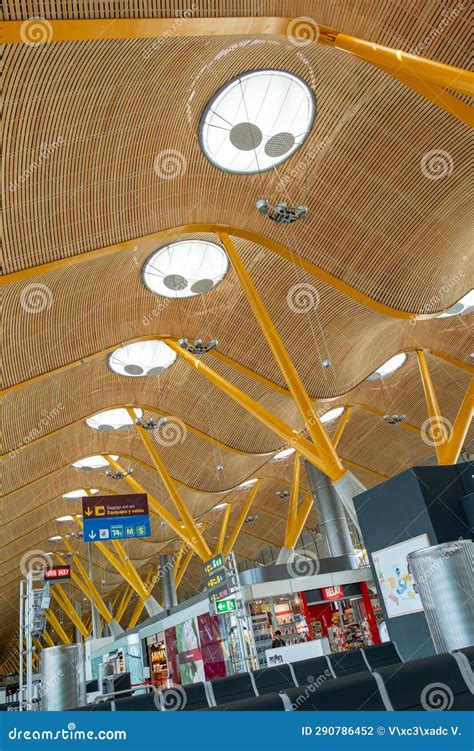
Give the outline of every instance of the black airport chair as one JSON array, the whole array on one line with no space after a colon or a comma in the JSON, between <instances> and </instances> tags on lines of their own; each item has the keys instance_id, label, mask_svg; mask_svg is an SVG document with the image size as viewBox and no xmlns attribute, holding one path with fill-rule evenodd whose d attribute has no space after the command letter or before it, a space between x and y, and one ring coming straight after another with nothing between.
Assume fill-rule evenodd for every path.
<instances>
[{"instance_id":1,"label":"black airport chair","mask_svg":"<svg viewBox=\"0 0 474 751\"><path fill-rule=\"evenodd\" d=\"M451 654L441 654L434 656L420 659L396 665L383 667L374 674L382 680L390 702L394 710L424 710L428 711L437 710L474 710L474 698L456 658Z\"/></svg>"},{"instance_id":2,"label":"black airport chair","mask_svg":"<svg viewBox=\"0 0 474 751\"><path fill-rule=\"evenodd\" d=\"M161 702L160 692L155 691L115 699L115 711L160 711L161 709L160 700Z\"/></svg>"},{"instance_id":3,"label":"black airport chair","mask_svg":"<svg viewBox=\"0 0 474 751\"><path fill-rule=\"evenodd\" d=\"M243 700L250 698L254 698L256 695L250 674L248 673L243 673L230 676L222 677L213 680L210 685L211 689L216 705L226 705L232 702Z\"/></svg>"},{"instance_id":4,"label":"black airport chair","mask_svg":"<svg viewBox=\"0 0 474 751\"><path fill-rule=\"evenodd\" d=\"M361 649L356 650L350 650L338 653L334 653L328 656L331 667L335 674L336 678L345 676L361 672L365 672L369 671L369 667L367 661L365 660Z\"/></svg>"},{"instance_id":5,"label":"black airport chair","mask_svg":"<svg viewBox=\"0 0 474 751\"><path fill-rule=\"evenodd\" d=\"M313 689L312 684L285 691L293 711L385 711L390 708L381 695L376 678L373 674L368 672L350 675L342 678L328 680L323 684Z\"/></svg>"},{"instance_id":6,"label":"black airport chair","mask_svg":"<svg viewBox=\"0 0 474 751\"><path fill-rule=\"evenodd\" d=\"M279 693L288 688L295 687L296 684L292 676L290 666L285 664L277 667L263 668L253 671L253 675L255 682L258 694Z\"/></svg>"},{"instance_id":7,"label":"black airport chair","mask_svg":"<svg viewBox=\"0 0 474 751\"><path fill-rule=\"evenodd\" d=\"M181 686L177 686L165 689L161 691L161 705L163 711L190 711L207 708L209 707L209 703L204 682L189 684Z\"/></svg>"},{"instance_id":8,"label":"black airport chair","mask_svg":"<svg viewBox=\"0 0 474 751\"><path fill-rule=\"evenodd\" d=\"M285 701L286 697L282 694L274 693L251 698L249 698L212 708L208 711L285 711Z\"/></svg>"},{"instance_id":9,"label":"black airport chair","mask_svg":"<svg viewBox=\"0 0 474 751\"><path fill-rule=\"evenodd\" d=\"M83 706L77 707L70 711L97 711L95 712L104 711L113 711L113 702L109 700L88 704Z\"/></svg>"},{"instance_id":10,"label":"black airport chair","mask_svg":"<svg viewBox=\"0 0 474 751\"><path fill-rule=\"evenodd\" d=\"M400 664L403 662L394 642L386 642L384 643L378 644L363 648L362 652L363 652L372 671L384 666L396 664Z\"/></svg>"},{"instance_id":11,"label":"black airport chair","mask_svg":"<svg viewBox=\"0 0 474 751\"><path fill-rule=\"evenodd\" d=\"M292 663L293 672L296 678L298 685L301 686L308 684L313 684L318 685L328 679L333 679L333 675L330 669L328 661L324 655L320 657L312 658Z\"/></svg>"},{"instance_id":12,"label":"black airport chair","mask_svg":"<svg viewBox=\"0 0 474 751\"><path fill-rule=\"evenodd\" d=\"M474 671L474 646L467 646L469 647L464 647L453 651L453 655L455 653L460 653L464 655L468 660L472 671Z\"/></svg>"}]
</instances>

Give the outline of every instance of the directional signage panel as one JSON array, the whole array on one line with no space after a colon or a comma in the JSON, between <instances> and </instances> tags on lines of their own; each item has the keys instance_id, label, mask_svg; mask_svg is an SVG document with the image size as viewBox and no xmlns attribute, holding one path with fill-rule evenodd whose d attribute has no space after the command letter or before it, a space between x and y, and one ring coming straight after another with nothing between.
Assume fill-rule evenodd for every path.
<instances>
[{"instance_id":1,"label":"directional signage panel","mask_svg":"<svg viewBox=\"0 0 474 751\"><path fill-rule=\"evenodd\" d=\"M84 520L101 518L99 519L121 517L143 516L149 514L147 493L142 494L132 494L108 496L103 496L83 497L82 502L82 508Z\"/></svg>"},{"instance_id":2,"label":"directional signage panel","mask_svg":"<svg viewBox=\"0 0 474 751\"><path fill-rule=\"evenodd\" d=\"M84 519L84 542L102 542L111 540L151 537L150 518L148 515L138 515L131 517L121 517Z\"/></svg>"},{"instance_id":3,"label":"directional signage panel","mask_svg":"<svg viewBox=\"0 0 474 751\"><path fill-rule=\"evenodd\" d=\"M224 613L233 612L237 610L236 600L233 598L222 600L215 600L215 606L217 613Z\"/></svg>"},{"instance_id":4,"label":"directional signage panel","mask_svg":"<svg viewBox=\"0 0 474 751\"><path fill-rule=\"evenodd\" d=\"M224 568L225 564L224 555L222 554L217 554L203 564L205 574L209 575L218 570Z\"/></svg>"}]
</instances>

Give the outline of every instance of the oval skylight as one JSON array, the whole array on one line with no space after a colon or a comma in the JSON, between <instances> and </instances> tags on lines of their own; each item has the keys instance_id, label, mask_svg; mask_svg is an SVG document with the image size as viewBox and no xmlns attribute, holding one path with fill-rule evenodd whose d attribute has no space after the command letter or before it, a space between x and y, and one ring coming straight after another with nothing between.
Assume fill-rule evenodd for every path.
<instances>
[{"instance_id":1,"label":"oval skylight","mask_svg":"<svg viewBox=\"0 0 474 751\"><path fill-rule=\"evenodd\" d=\"M238 485L238 489L243 489L248 488L254 485L258 480L258 478L254 478L245 481Z\"/></svg>"},{"instance_id":2,"label":"oval skylight","mask_svg":"<svg viewBox=\"0 0 474 751\"><path fill-rule=\"evenodd\" d=\"M83 469L97 469L110 466L109 463L105 457L101 455L94 455L78 460L71 465L76 468ZM110 455L112 459L116 460L120 457L117 455Z\"/></svg>"},{"instance_id":3,"label":"oval skylight","mask_svg":"<svg viewBox=\"0 0 474 751\"><path fill-rule=\"evenodd\" d=\"M378 380L382 378L386 377L394 372L398 369L406 362L407 356L405 353L399 353L391 358L383 364L375 371L368 378L368 380Z\"/></svg>"},{"instance_id":4,"label":"oval skylight","mask_svg":"<svg viewBox=\"0 0 474 751\"><path fill-rule=\"evenodd\" d=\"M118 374L131 377L150 376L156 376L162 373L175 362L177 355L163 341L147 340L148 341L136 342L119 348L109 355L108 364L112 371Z\"/></svg>"},{"instance_id":5,"label":"oval skylight","mask_svg":"<svg viewBox=\"0 0 474 751\"><path fill-rule=\"evenodd\" d=\"M323 424L329 423L333 421L339 417L344 411L344 407L336 407L326 412L320 419Z\"/></svg>"},{"instance_id":6,"label":"oval skylight","mask_svg":"<svg viewBox=\"0 0 474 751\"><path fill-rule=\"evenodd\" d=\"M293 448L286 448L275 454L271 460L271 463L276 463L285 459L294 453L295 453L295 449Z\"/></svg>"},{"instance_id":7,"label":"oval skylight","mask_svg":"<svg viewBox=\"0 0 474 751\"><path fill-rule=\"evenodd\" d=\"M207 292L213 288L224 278L229 266L228 258L223 248L216 243L200 240L182 240L162 247L149 258L143 269L143 279L146 286L151 292L164 297L173 298L193 297Z\"/></svg>"},{"instance_id":8,"label":"oval skylight","mask_svg":"<svg viewBox=\"0 0 474 751\"><path fill-rule=\"evenodd\" d=\"M117 408L99 413L86 420L86 424L93 429L105 432L109 432L127 429L134 424L128 412L125 408ZM143 410L134 407L134 412L137 418L141 418L143 415Z\"/></svg>"},{"instance_id":9,"label":"oval skylight","mask_svg":"<svg viewBox=\"0 0 474 751\"><path fill-rule=\"evenodd\" d=\"M443 318L450 317L456 315L464 315L473 311L474 309L474 289L471 289L468 293L452 306L444 312L436 317L439 318Z\"/></svg>"},{"instance_id":10,"label":"oval skylight","mask_svg":"<svg viewBox=\"0 0 474 751\"><path fill-rule=\"evenodd\" d=\"M85 489L77 489L64 494L62 497L64 498L71 499L86 497L87 494ZM99 493L99 489L92 488L88 491L93 495Z\"/></svg>"},{"instance_id":11,"label":"oval skylight","mask_svg":"<svg viewBox=\"0 0 474 751\"><path fill-rule=\"evenodd\" d=\"M219 90L208 104L202 116L199 129L201 147L206 157L217 167L227 172L242 173L255 173L269 170L289 158L302 144L311 130L316 114L316 102L314 94L307 84L297 76L283 70L262 70L245 73L230 81Z\"/></svg>"},{"instance_id":12,"label":"oval skylight","mask_svg":"<svg viewBox=\"0 0 474 751\"><path fill-rule=\"evenodd\" d=\"M61 523L66 522L70 522L74 521L73 516L71 515L65 515L55 519L56 522L60 522ZM76 516L80 518L82 518L82 514L77 514Z\"/></svg>"}]
</instances>

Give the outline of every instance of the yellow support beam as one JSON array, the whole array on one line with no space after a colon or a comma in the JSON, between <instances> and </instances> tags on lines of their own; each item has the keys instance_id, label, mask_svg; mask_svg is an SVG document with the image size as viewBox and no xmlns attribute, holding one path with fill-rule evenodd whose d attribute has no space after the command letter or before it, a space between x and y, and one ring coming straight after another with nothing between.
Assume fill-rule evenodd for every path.
<instances>
[{"instance_id":1,"label":"yellow support beam","mask_svg":"<svg viewBox=\"0 0 474 751\"><path fill-rule=\"evenodd\" d=\"M68 616L72 622L80 632L84 638L87 638L90 634L87 628L78 614L68 596L61 585L56 583L50 590L52 596Z\"/></svg>"},{"instance_id":2,"label":"yellow support beam","mask_svg":"<svg viewBox=\"0 0 474 751\"><path fill-rule=\"evenodd\" d=\"M333 437L332 438L332 442L335 448L337 448L343 432L352 413L353 409L353 405L349 405L345 407L345 408Z\"/></svg>"},{"instance_id":3,"label":"yellow support beam","mask_svg":"<svg viewBox=\"0 0 474 751\"><path fill-rule=\"evenodd\" d=\"M183 540L194 549L200 557L202 557L200 547L189 535L181 526L181 522L176 519L167 509L130 475L126 475L125 480L137 493L146 493L148 497L149 506L154 512L158 516L167 523L170 528ZM113 459L109 454L105 454L104 456L112 467L124 473L124 471L120 464Z\"/></svg>"},{"instance_id":4,"label":"yellow support beam","mask_svg":"<svg viewBox=\"0 0 474 751\"><path fill-rule=\"evenodd\" d=\"M449 440L449 432L446 422L442 416L440 408L429 371L424 352L421 350L417 350L417 356L419 367L429 418L429 429L425 430L425 434L430 443L434 445L439 465L443 463L443 447Z\"/></svg>"},{"instance_id":5,"label":"yellow support beam","mask_svg":"<svg viewBox=\"0 0 474 751\"><path fill-rule=\"evenodd\" d=\"M211 556L211 552L200 531L192 515L188 510L185 503L181 497L175 483L153 443L149 434L145 429L135 425L135 428L156 468L165 487L184 525L190 539L196 541L195 545L199 549L202 560L208 560ZM127 407L127 411L133 423L135 421L135 414L132 408Z\"/></svg>"},{"instance_id":6,"label":"yellow support beam","mask_svg":"<svg viewBox=\"0 0 474 751\"><path fill-rule=\"evenodd\" d=\"M68 636L54 613L52 610L45 610L44 614L49 623L61 640L63 644L71 644L72 640Z\"/></svg>"},{"instance_id":7,"label":"yellow support beam","mask_svg":"<svg viewBox=\"0 0 474 751\"><path fill-rule=\"evenodd\" d=\"M175 559L173 569L173 574L175 578L179 569L180 563L186 547L186 543L183 541L181 544L178 552Z\"/></svg>"},{"instance_id":8,"label":"yellow support beam","mask_svg":"<svg viewBox=\"0 0 474 751\"><path fill-rule=\"evenodd\" d=\"M289 538L296 522L298 506L299 490L301 466L300 456L296 452L295 454L292 484L291 488L285 536L285 546L287 546L287 542Z\"/></svg>"},{"instance_id":9,"label":"yellow support beam","mask_svg":"<svg viewBox=\"0 0 474 751\"><path fill-rule=\"evenodd\" d=\"M313 500L311 491L308 491L301 505L291 530L285 539L285 546L289 548L294 548L301 533L311 510L313 506Z\"/></svg>"},{"instance_id":10,"label":"yellow support beam","mask_svg":"<svg viewBox=\"0 0 474 751\"><path fill-rule=\"evenodd\" d=\"M187 569L194 552L191 548L187 553L175 578L176 588L179 586Z\"/></svg>"},{"instance_id":11,"label":"yellow support beam","mask_svg":"<svg viewBox=\"0 0 474 751\"><path fill-rule=\"evenodd\" d=\"M66 548L71 555L71 559L77 568L85 585L83 588L82 583L75 573L71 571L71 576L76 583L82 590L86 596L94 605L108 625L113 620L113 616L109 611L103 599L79 558L76 554L68 538L62 535L62 540ZM56 557L62 558L57 553ZM64 558L60 561L65 563Z\"/></svg>"},{"instance_id":12,"label":"yellow support beam","mask_svg":"<svg viewBox=\"0 0 474 751\"><path fill-rule=\"evenodd\" d=\"M148 596L143 583L139 578L131 577L129 573L129 568L125 566L121 560L109 550L105 544L101 542L94 542L94 544L97 548L111 564L123 578L134 590L142 600L146 600ZM83 524L81 519L73 514L73 518L81 529L83 529Z\"/></svg>"},{"instance_id":13,"label":"yellow support beam","mask_svg":"<svg viewBox=\"0 0 474 751\"><path fill-rule=\"evenodd\" d=\"M258 491L262 483L262 479L259 479L250 492L243 506L233 529L226 543L223 548L223 552L227 553L232 551L235 545L236 541L251 507L254 501Z\"/></svg>"},{"instance_id":14,"label":"yellow support beam","mask_svg":"<svg viewBox=\"0 0 474 751\"><path fill-rule=\"evenodd\" d=\"M228 502L224 510L224 511L222 524L214 554L217 554L223 551L224 544L227 530L229 519L232 508L232 504Z\"/></svg>"},{"instance_id":15,"label":"yellow support beam","mask_svg":"<svg viewBox=\"0 0 474 751\"><path fill-rule=\"evenodd\" d=\"M271 430L281 437L285 443L293 447L305 458L323 471L325 471L325 467L320 459L315 446L306 439L296 430L292 429L258 402L236 387L198 359L171 340L167 339L166 342L180 357L186 361L211 382ZM338 480L341 475L337 474Z\"/></svg>"},{"instance_id":16,"label":"yellow support beam","mask_svg":"<svg viewBox=\"0 0 474 751\"><path fill-rule=\"evenodd\" d=\"M127 629L133 628L137 623L144 608L144 603L138 599L133 612L127 627ZM153 567L151 566L149 570L146 578L145 585L150 596L152 592L157 579L157 574L153 575Z\"/></svg>"},{"instance_id":17,"label":"yellow support beam","mask_svg":"<svg viewBox=\"0 0 474 751\"><path fill-rule=\"evenodd\" d=\"M134 590L130 586L126 586L123 593L119 606L115 615L115 619L118 623L121 620L129 604L133 594Z\"/></svg>"},{"instance_id":18,"label":"yellow support beam","mask_svg":"<svg viewBox=\"0 0 474 751\"><path fill-rule=\"evenodd\" d=\"M324 471L334 482L346 474L345 470L330 439L324 426L321 422L307 391L274 325L272 320L249 275L229 235L225 233L218 233L249 304L264 335L290 391L323 464Z\"/></svg>"},{"instance_id":19,"label":"yellow support beam","mask_svg":"<svg viewBox=\"0 0 474 751\"><path fill-rule=\"evenodd\" d=\"M453 425L450 438L443 452L443 463L448 465L456 463L459 457L461 451L474 414L474 378L471 379Z\"/></svg>"}]
</instances>

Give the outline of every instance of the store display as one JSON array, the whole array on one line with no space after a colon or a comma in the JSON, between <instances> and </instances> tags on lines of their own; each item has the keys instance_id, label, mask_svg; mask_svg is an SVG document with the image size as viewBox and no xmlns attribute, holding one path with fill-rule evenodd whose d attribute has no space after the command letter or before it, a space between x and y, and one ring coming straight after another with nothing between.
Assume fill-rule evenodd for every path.
<instances>
[{"instance_id":1,"label":"store display","mask_svg":"<svg viewBox=\"0 0 474 751\"><path fill-rule=\"evenodd\" d=\"M161 633L150 636L146 640L150 673L150 678L154 683L156 689L167 686L168 672L166 650L163 631Z\"/></svg>"}]
</instances>

